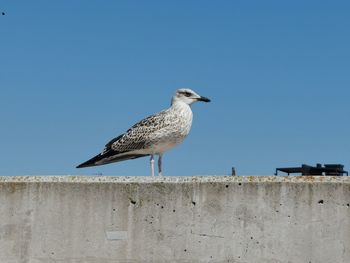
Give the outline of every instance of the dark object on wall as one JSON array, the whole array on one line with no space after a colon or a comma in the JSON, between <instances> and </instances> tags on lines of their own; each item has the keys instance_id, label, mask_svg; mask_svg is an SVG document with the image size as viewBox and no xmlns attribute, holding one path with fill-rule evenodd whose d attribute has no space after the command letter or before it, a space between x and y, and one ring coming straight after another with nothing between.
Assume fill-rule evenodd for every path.
<instances>
[{"instance_id":1,"label":"dark object on wall","mask_svg":"<svg viewBox=\"0 0 350 263\"><path fill-rule=\"evenodd\" d=\"M2 15L5 15L5 12L1 12Z\"/></svg>"},{"instance_id":2,"label":"dark object on wall","mask_svg":"<svg viewBox=\"0 0 350 263\"><path fill-rule=\"evenodd\" d=\"M296 167L276 168L275 176L276 175L278 175L278 171L284 172L288 174L289 175L292 173L301 173L301 175L316 175L335 176L343 176L345 173L348 177L348 172L344 170L344 165L340 164L325 164L323 167L321 164L317 164L315 167L304 164L300 167Z\"/></svg>"},{"instance_id":3,"label":"dark object on wall","mask_svg":"<svg viewBox=\"0 0 350 263\"><path fill-rule=\"evenodd\" d=\"M236 172L235 167L232 167L231 174L232 176L236 176Z\"/></svg>"}]
</instances>

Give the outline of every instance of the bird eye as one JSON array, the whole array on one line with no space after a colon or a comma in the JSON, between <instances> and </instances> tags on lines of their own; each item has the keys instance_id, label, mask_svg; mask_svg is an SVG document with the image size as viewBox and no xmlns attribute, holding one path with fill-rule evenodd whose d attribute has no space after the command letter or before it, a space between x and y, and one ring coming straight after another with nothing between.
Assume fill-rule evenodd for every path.
<instances>
[{"instance_id":1,"label":"bird eye","mask_svg":"<svg viewBox=\"0 0 350 263\"><path fill-rule=\"evenodd\" d=\"M186 97L190 97L192 94L189 92L184 92L184 94Z\"/></svg>"}]
</instances>

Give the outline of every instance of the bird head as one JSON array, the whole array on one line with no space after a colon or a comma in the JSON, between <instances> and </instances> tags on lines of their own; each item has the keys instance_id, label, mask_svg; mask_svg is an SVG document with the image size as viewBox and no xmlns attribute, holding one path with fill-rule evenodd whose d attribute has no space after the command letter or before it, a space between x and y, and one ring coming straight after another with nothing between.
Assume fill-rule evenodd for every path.
<instances>
[{"instance_id":1,"label":"bird head","mask_svg":"<svg viewBox=\"0 0 350 263\"><path fill-rule=\"evenodd\" d=\"M172 104L174 104L176 102L183 102L189 105L190 105L195 102L200 101L206 102L210 102L210 99L207 98L199 95L197 93L190 89L178 89L172 99Z\"/></svg>"}]
</instances>

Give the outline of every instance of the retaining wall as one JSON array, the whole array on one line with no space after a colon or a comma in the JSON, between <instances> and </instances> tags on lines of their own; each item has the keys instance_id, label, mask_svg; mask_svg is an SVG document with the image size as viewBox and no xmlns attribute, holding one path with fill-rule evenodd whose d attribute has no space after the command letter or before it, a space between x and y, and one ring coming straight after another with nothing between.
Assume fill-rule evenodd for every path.
<instances>
[{"instance_id":1,"label":"retaining wall","mask_svg":"<svg viewBox=\"0 0 350 263\"><path fill-rule=\"evenodd\" d=\"M86 263L186 262L287 263L350 263L350 179L346 177L219 177L97 177L49 176L47 177L0 177L0 263Z\"/></svg>"}]
</instances>

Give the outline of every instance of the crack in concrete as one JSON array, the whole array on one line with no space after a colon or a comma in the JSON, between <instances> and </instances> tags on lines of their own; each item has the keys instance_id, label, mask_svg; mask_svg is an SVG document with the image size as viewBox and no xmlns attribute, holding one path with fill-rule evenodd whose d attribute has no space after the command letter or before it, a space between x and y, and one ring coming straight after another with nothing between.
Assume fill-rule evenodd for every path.
<instances>
[{"instance_id":1,"label":"crack in concrete","mask_svg":"<svg viewBox=\"0 0 350 263\"><path fill-rule=\"evenodd\" d=\"M205 237L220 238L224 238L224 236L214 235L213 235L202 233L196 234L198 233L192 233L192 234Z\"/></svg>"}]
</instances>

